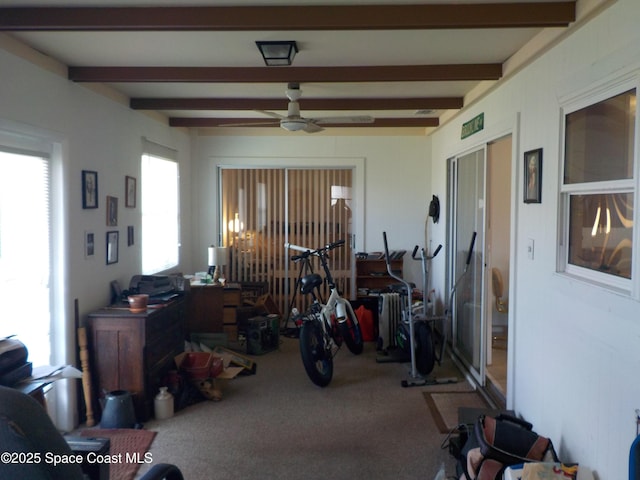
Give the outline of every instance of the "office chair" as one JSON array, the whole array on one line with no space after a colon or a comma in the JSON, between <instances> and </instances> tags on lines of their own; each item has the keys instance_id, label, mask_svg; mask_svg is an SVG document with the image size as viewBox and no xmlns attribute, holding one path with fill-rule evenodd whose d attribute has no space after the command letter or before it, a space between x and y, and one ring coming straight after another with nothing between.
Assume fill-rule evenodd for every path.
<instances>
[{"instance_id":1,"label":"office chair","mask_svg":"<svg viewBox=\"0 0 640 480\"><path fill-rule=\"evenodd\" d=\"M492 281L493 291L495 298L495 302L496 310L500 313L508 313L508 305L507 301L502 298L504 294L504 285L502 276L500 270L494 267L492 270Z\"/></svg>"},{"instance_id":2,"label":"office chair","mask_svg":"<svg viewBox=\"0 0 640 480\"><path fill-rule=\"evenodd\" d=\"M50 462L45 461L45 455L73 455L72 450L55 426L44 408L33 398L15 389L0 386L0 443L3 452L13 453L17 458L21 453L23 459L36 459L38 454L41 461L30 463L24 461L8 462L0 461L0 478L10 478L14 480L38 480L42 479L65 480L82 480L85 478L80 464L62 463L55 466ZM176 466L168 464L157 464L144 475L141 480L183 480L182 474Z\"/></svg>"}]
</instances>

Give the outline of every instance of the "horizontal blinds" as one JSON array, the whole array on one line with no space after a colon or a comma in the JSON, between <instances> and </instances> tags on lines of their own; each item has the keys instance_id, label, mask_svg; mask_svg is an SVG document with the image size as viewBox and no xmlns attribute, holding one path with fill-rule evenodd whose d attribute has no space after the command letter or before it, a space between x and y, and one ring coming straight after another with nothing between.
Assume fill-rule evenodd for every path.
<instances>
[{"instance_id":1,"label":"horizontal blinds","mask_svg":"<svg viewBox=\"0 0 640 480\"><path fill-rule=\"evenodd\" d=\"M145 137L142 137L142 142L143 154L145 154L170 160L177 161L178 157L178 153L177 150L171 148L149 140Z\"/></svg>"}]
</instances>

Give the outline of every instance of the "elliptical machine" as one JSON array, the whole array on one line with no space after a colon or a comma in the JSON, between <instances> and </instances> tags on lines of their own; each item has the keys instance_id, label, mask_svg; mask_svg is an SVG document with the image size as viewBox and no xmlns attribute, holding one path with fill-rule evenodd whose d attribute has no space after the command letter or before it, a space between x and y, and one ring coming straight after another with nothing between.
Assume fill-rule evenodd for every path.
<instances>
[{"instance_id":1,"label":"elliptical machine","mask_svg":"<svg viewBox=\"0 0 640 480\"><path fill-rule=\"evenodd\" d=\"M473 232L469 247L464 269L452 287L449 296L449 305L444 315L438 316L429 311L428 300L429 293L428 280L428 262L435 258L441 249L441 244L437 247L433 255L428 256L423 247L421 254L423 285L423 300L422 305L413 307L411 294L412 290L411 284L392 271L388 249L386 231L383 235L385 251L385 258L388 274L403 285L406 291L405 302L402 315L402 321L395 338L411 356L411 367L409 379L401 382L402 387L424 386L440 384L457 383L458 379L454 377L441 378L427 377L433 369L436 361L440 365L443 358L447 340L447 333L449 322L453 315L453 306L456 290L468 271L475 243L477 232ZM441 327L437 343L436 341L437 334L433 327L436 321L441 321ZM412 258L416 261L417 246L413 249ZM436 349L436 342L440 348Z\"/></svg>"},{"instance_id":2,"label":"elliptical machine","mask_svg":"<svg viewBox=\"0 0 640 480\"><path fill-rule=\"evenodd\" d=\"M385 260L388 274L403 285L404 291L401 295L404 304L402 310L402 317L396 333L396 344L410 357L411 365L408 380L402 380L402 387L419 386L446 383L457 383L457 378L438 379L426 377L432 372L436 362L441 365L446 342L446 316L437 316L429 309L428 263L440 253L442 245L438 246L432 255L428 255L424 248L420 248L420 258L416 257L419 247L415 245L412 255L412 259L421 261L422 269L422 283L423 301L415 306L412 302L412 285L393 271L391 265L386 232L383 232L383 237L385 252ZM433 324L437 321L441 321L443 325L438 344L440 348L436 352L435 334Z\"/></svg>"}]
</instances>

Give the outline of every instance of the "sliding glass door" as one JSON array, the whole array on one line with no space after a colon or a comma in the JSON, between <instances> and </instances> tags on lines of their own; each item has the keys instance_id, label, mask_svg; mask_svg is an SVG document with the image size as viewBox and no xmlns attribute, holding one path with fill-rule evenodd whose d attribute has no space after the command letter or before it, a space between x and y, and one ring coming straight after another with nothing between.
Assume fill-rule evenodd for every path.
<instances>
[{"instance_id":1,"label":"sliding glass door","mask_svg":"<svg viewBox=\"0 0 640 480\"><path fill-rule=\"evenodd\" d=\"M452 286L456 285L453 307L453 347L456 354L467 366L480 383L484 385L485 356L483 299L484 283L483 278L485 194L485 152L484 148L451 160L450 173L451 209L449 238L451 265L450 277ZM476 235L472 254L468 255L474 231Z\"/></svg>"},{"instance_id":2,"label":"sliding glass door","mask_svg":"<svg viewBox=\"0 0 640 480\"><path fill-rule=\"evenodd\" d=\"M225 268L226 277L233 282L267 282L269 291L283 313L287 312L295 291L295 286L299 273L299 265L291 262L290 258L295 252L284 248L286 243L314 249L338 240L345 240L345 247L333 251L330 260L330 267L340 289L348 296L351 292L351 277L353 256L351 251L352 199L352 169L250 168L220 168L221 200L221 222L222 244L229 249L228 264ZM298 295L294 303L300 310L305 307L305 300Z\"/></svg>"}]
</instances>

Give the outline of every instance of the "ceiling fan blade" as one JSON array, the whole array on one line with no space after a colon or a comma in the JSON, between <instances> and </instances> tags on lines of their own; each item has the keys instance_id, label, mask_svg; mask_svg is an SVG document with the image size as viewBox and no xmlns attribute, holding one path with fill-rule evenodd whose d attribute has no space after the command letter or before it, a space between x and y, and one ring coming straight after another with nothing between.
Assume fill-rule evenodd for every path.
<instances>
[{"instance_id":1,"label":"ceiling fan blade","mask_svg":"<svg viewBox=\"0 0 640 480\"><path fill-rule=\"evenodd\" d=\"M277 126L279 122L273 121L263 121L259 122L251 122L231 123L221 124L217 126L224 127L243 127L247 126L251 127L256 126Z\"/></svg>"},{"instance_id":2,"label":"ceiling fan blade","mask_svg":"<svg viewBox=\"0 0 640 480\"><path fill-rule=\"evenodd\" d=\"M286 117L277 113L268 111L260 110L254 110L257 112L280 120L286 118Z\"/></svg>"},{"instance_id":3,"label":"ceiling fan blade","mask_svg":"<svg viewBox=\"0 0 640 480\"><path fill-rule=\"evenodd\" d=\"M354 116L332 117L324 117L316 118L312 119L314 123L321 124L361 124L372 123L374 122L374 118L370 116L362 115L364 116Z\"/></svg>"},{"instance_id":4,"label":"ceiling fan blade","mask_svg":"<svg viewBox=\"0 0 640 480\"><path fill-rule=\"evenodd\" d=\"M323 128L312 121L307 121L304 130L307 133L314 133L319 132L324 130Z\"/></svg>"}]
</instances>

